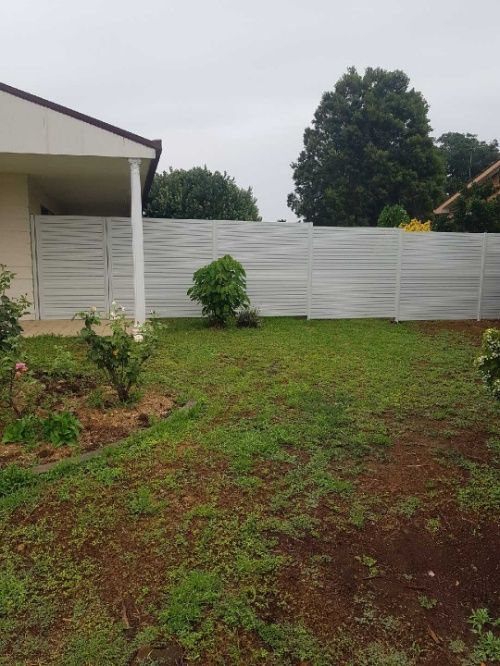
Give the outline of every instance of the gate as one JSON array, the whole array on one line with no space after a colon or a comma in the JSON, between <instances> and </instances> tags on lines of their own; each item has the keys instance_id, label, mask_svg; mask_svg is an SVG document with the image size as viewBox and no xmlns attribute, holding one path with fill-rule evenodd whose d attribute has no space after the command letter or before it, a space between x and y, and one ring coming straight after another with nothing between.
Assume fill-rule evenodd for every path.
<instances>
[{"instance_id":1,"label":"gate","mask_svg":"<svg viewBox=\"0 0 500 666\"><path fill-rule=\"evenodd\" d=\"M109 294L107 272L107 244L105 219L96 217L35 216L34 225L39 318L44 319L71 319L76 312L94 306L101 312L109 311Z\"/></svg>"}]
</instances>

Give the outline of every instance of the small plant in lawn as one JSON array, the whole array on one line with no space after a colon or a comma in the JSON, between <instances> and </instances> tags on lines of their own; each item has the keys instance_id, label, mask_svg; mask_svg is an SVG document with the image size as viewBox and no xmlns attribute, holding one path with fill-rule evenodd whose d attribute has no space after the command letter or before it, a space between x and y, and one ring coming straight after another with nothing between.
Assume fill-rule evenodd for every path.
<instances>
[{"instance_id":1,"label":"small plant in lawn","mask_svg":"<svg viewBox=\"0 0 500 666\"><path fill-rule=\"evenodd\" d=\"M432 610L437 605L438 601L438 600L434 598L430 598L425 595L420 595L418 598L419 603L421 607L427 610Z\"/></svg>"},{"instance_id":2,"label":"small plant in lawn","mask_svg":"<svg viewBox=\"0 0 500 666\"><path fill-rule=\"evenodd\" d=\"M208 317L210 324L223 327L235 320L238 311L250 304L246 291L246 274L242 265L228 254L224 256L197 270L194 274L193 279L194 283L187 293L190 299L201 304L203 316Z\"/></svg>"},{"instance_id":3,"label":"small plant in lawn","mask_svg":"<svg viewBox=\"0 0 500 666\"><path fill-rule=\"evenodd\" d=\"M365 555L357 556L354 558L364 566L368 568L369 576L370 578L374 578L378 576L380 572L379 568L377 566L377 560L371 556L363 554Z\"/></svg>"},{"instance_id":4,"label":"small plant in lawn","mask_svg":"<svg viewBox=\"0 0 500 666\"><path fill-rule=\"evenodd\" d=\"M482 353L475 361L475 365L482 377L484 383L489 391L495 398L500 399L500 329L489 328L484 332L483 337Z\"/></svg>"},{"instance_id":5,"label":"small plant in lawn","mask_svg":"<svg viewBox=\"0 0 500 666\"><path fill-rule=\"evenodd\" d=\"M105 371L121 402L126 402L130 400L132 388L138 384L143 366L152 355L158 342L156 332L158 325L155 321L150 321L138 326L133 326L125 317L124 309L114 302L109 316L111 336L100 335L93 328L101 323L101 318L94 307L89 312L80 312L76 316L84 321L84 326L80 333L80 337L87 346L88 359Z\"/></svg>"},{"instance_id":6,"label":"small plant in lawn","mask_svg":"<svg viewBox=\"0 0 500 666\"><path fill-rule=\"evenodd\" d=\"M128 500L128 508L133 515L137 517L143 515L153 515L159 509L159 505L148 487L142 484L135 492L131 494Z\"/></svg>"},{"instance_id":7,"label":"small plant in lawn","mask_svg":"<svg viewBox=\"0 0 500 666\"><path fill-rule=\"evenodd\" d=\"M258 309L253 307L248 307L241 310L237 313L236 320L237 326L241 328L257 328L261 326L261 321L260 314Z\"/></svg>"},{"instance_id":8,"label":"small plant in lawn","mask_svg":"<svg viewBox=\"0 0 500 666\"><path fill-rule=\"evenodd\" d=\"M415 496L410 496L401 499L397 504L395 508L396 512L401 515L407 518L412 518L420 506L421 502L419 498Z\"/></svg>"},{"instance_id":9,"label":"small plant in lawn","mask_svg":"<svg viewBox=\"0 0 500 666\"><path fill-rule=\"evenodd\" d=\"M21 489L22 488L33 484L35 479L35 475L31 470L21 468L16 465L12 464L0 470L0 498L5 497Z\"/></svg>"},{"instance_id":10,"label":"small plant in lawn","mask_svg":"<svg viewBox=\"0 0 500 666\"><path fill-rule=\"evenodd\" d=\"M43 432L44 438L50 442L55 446L59 446L67 444L74 444L78 441L78 437L82 426L79 420L70 412L64 411L54 413L48 416L43 422Z\"/></svg>"},{"instance_id":11,"label":"small plant in lawn","mask_svg":"<svg viewBox=\"0 0 500 666\"><path fill-rule=\"evenodd\" d=\"M472 611L468 621L471 626L471 631L478 637L473 652L474 657L478 660L496 662L500 660L500 637L495 634L493 630L500 626L500 618L494 619L490 616L488 608L479 608Z\"/></svg>"}]
</instances>

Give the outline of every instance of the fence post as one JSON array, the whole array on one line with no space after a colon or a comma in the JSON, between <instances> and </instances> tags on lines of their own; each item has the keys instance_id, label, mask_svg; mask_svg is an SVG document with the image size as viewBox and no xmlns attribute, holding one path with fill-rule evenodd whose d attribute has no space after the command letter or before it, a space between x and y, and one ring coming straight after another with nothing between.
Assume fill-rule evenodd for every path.
<instances>
[{"instance_id":1,"label":"fence post","mask_svg":"<svg viewBox=\"0 0 500 666\"><path fill-rule=\"evenodd\" d=\"M395 299L395 309L394 318L396 323L400 322L399 321L400 313L400 302L401 280L402 254L403 256L403 234L405 233L403 229L398 229L398 250L397 261L396 276Z\"/></svg>"},{"instance_id":2,"label":"fence post","mask_svg":"<svg viewBox=\"0 0 500 666\"><path fill-rule=\"evenodd\" d=\"M212 257L214 261L218 258L217 256L218 252L217 251L217 221L213 219L212 224Z\"/></svg>"},{"instance_id":3,"label":"fence post","mask_svg":"<svg viewBox=\"0 0 500 666\"><path fill-rule=\"evenodd\" d=\"M483 233L482 246L481 258L480 275L478 296L477 317L477 321L481 320L482 301L483 295L484 276L487 250L487 233L485 232Z\"/></svg>"},{"instance_id":4,"label":"fence post","mask_svg":"<svg viewBox=\"0 0 500 666\"><path fill-rule=\"evenodd\" d=\"M307 320L310 320L311 316L312 300L312 287L313 265L313 232L314 226L312 222L308 226L308 258L307 271L308 269L307 278Z\"/></svg>"}]
</instances>

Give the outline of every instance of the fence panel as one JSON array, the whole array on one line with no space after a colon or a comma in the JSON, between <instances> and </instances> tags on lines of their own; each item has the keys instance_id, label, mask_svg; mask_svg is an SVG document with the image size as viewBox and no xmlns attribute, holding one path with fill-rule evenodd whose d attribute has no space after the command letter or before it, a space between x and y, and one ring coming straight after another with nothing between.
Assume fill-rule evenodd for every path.
<instances>
[{"instance_id":1,"label":"fence panel","mask_svg":"<svg viewBox=\"0 0 500 666\"><path fill-rule=\"evenodd\" d=\"M408 233L395 229L319 227L304 224L187 220L144 219L144 239L146 306L163 317L198 316L201 309L186 296L194 271L219 256L230 254L242 262L247 272L248 291L252 302L264 315L285 316L307 316L313 319L379 317L404 320L500 318L500 234ZM131 227L129 218L114 218L55 216L35 216L32 227L35 238L35 283L42 318L68 318L77 310L95 305L104 312L113 298L133 313L133 272Z\"/></svg>"},{"instance_id":2,"label":"fence panel","mask_svg":"<svg viewBox=\"0 0 500 666\"><path fill-rule=\"evenodd\" d=\"M400 285L400 307L399 320L475 319L477 315L481 276L482 234L446 233L404 233Z\"/></svg>"},{"instance_id":3,"label":"fence panel","mask_svg":"<svg viewBox=\"0 0 500 666\"><path fill-rule=\"evenodd\" d=\"M308 235L308 225L295 225L280 223L246 222L216 222L216 255L221 256L229 254L241 262L247 273L247 284L249 296L253 305L259 309L263 315L290 316L304 315L307 307Z\"/></svg>"},{"instance_id":4,"label":"fence panel","mask_svg":"<svg viewBox=\"0 0 500 666\"><path fill-rule=\"evenodd\" d=\"M491 319L500 318L500 234L487 234L483 284L482 297L480 316L486 319Z\"/></svg>"},{"instance_id":5,"label":"fence panel","mask_svg":"<svg viewBox=\"0 0 500 666\"><path fill-rule=\"evenodd\" d=\"M212 260L212 221L171 220L161 219L144 219L144 250L146 307L148 312L154 310L159 316L178 317L200 316L200 308L188 298L186 292L191 285L194 271ZM112 297L129 311L133 311L134 304L133 291L133 269L131 239L131 227L129 218L111 218L109 222L111 229L111 261Z\"/></svg>"},{"instance_id":6,"label":"fence panel","mask_svg":"<svg viewBox=\"0 0 500 666\"><path fill-rule=\"evenodd\" d=\"M396 290L398 265L398 230L392 229L348 228L332 227L314 227L313 235L311 303L310 319L381 317L395 317Z\"/></svg>"}]
</instances>

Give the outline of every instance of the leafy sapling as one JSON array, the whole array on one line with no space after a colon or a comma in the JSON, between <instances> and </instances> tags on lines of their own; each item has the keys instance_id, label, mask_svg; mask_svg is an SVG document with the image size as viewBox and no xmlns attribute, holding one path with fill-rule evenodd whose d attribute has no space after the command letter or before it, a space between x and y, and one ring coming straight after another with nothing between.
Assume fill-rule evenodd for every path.
<instances>
[{"instance_id":1,"label":"leafy sapling","mask_svg":"<svg viewBox=\"0 0 500 666\"><path fill-rule=\"evenodd\" d=\"M201 304L202 308L202 314L208 318L210 324L217 326L224 327L235 321L238 311L249 305L249 301L246 290L246 274L242 265L228 254L199 269L194 273L193 280L194 284L187 292L190 299Z\"/></svg>"}]
</instances>

